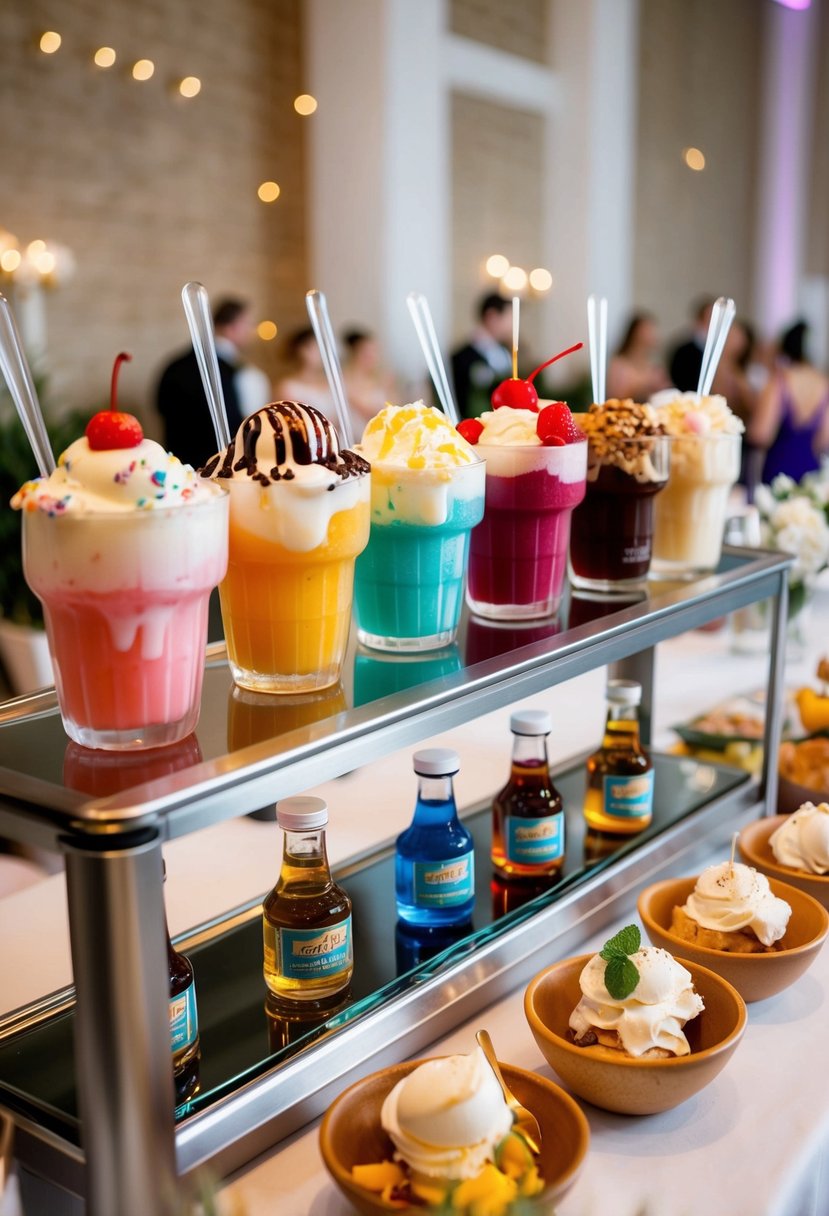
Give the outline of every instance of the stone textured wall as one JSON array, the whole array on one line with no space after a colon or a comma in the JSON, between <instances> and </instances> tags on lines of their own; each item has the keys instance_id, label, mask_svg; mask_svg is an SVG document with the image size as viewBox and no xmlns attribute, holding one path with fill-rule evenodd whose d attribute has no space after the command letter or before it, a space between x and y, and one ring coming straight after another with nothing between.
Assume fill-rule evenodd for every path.
<instances>
[{"instance_id":1,"label":"stone textured wall","mask_svg":"<svg viewBox=\"0 0 829 1216\"><path fill-rule=\"evenodd\" d=\"M49 399L53 406L93 407L106 398L111 359L119 349L131 350L135 359L123 375L123 401L146 415L155 381L166 356L187 343L179 292L186 279L201 279L214 299L226 292L250 298L257 317L276 320L282 335L305 320L303 293L307 289L304 178L304 125L315 120L296 115L292 99L302 91L300 0L143 0L135 4L96 0L6 0L0 7L0 111L3 115L0 223L24 244L40 236L71 248L78 264L73 279L47 295ZM185 74L201 78L201 95L187 102L171 90ZM280 339L257 345L251 356L272 373ZM55 55L37 51L38 35L45 29L58 30L64 41ZM133 81L130 66L141 57L155 61L155 75L145 84ZM92 54L104 44L118 51L116 66L104 71L93 65ZM258 201L257 187L269 178L279 183L282 195L270 206Z\"/></svg>"},{"instance_id":2,"label":"stone textured wall","mask_svg":"<svg viewBox=\"0 0 829 1216\"><path fill-rule=\"evenodd\" d=\"M488 256L499 252L527 271L544 264L542 250L544 123L542 116L458 93L452 94L452 339L461 340L472 327L474 304L483 292L497 289L497 282L485 274L484 264ZM533 305L530 300L522 310L522 345L538 345Z\"/></svg>"},{"instance_id":3,"label":"stone textured wall","mask_svg":"<svg viewBox=\"0 0 829 1216\"><path fill-rule=\"evenodd\" d=\"M548 0L449 0L449 21L451 32L528 59L543 63L547 62L548 34Z\"/></svg>"},{"instance_id":4,"label":"stone textured wall","mask_svg":"<svg viewBox=\"0 0 829 1216\"><path fill-rule=\"evenodd\" d=\"M636 305L654 310L667 333L685 324L690 300L702 293L733 295L740 316L751 310L762 21L761 4L752 0L641 0L638 159L636 186L634 284ZM695 173L682 162L682 150L693 145L705 152L706 169Z\"/></svg>"}]
</instances>

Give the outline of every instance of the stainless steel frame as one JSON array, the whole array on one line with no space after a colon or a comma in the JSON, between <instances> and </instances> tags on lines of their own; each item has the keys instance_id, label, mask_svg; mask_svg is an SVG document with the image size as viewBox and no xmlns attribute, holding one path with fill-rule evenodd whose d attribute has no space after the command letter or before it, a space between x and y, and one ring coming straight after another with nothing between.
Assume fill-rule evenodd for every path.
<instances>
[{"instance_id":1,"label":"stainless steel frame","mask_svg":"<svg viewBox=\"0 0 829 1216\"><path fill-rule=\"evenodd\" d=\"M652 600L618 612L609 625L582 626L549 643L538 643L409 693L394 696L136 790L131 795L94 800L0 769L0 832L20 840L61 849L67 855L73 963L78 1001L78 1042L87 1178L85 1187L89 1216L164 1213L169 1202L174 1141L181 1173L209 1159L223 1171L239 1165L318 1113L349 1077L419 1047L530 976L553 940L560 951L610 920L632 901L632 888L694 845L701 830L731 831L761 806L769 812L776 790L775 764L782 719L781 689L788 557L750 550L726 550L740 565L671 592L654 587ZM160 841L244 813L596 667L648 653L660 641L756 601L774 598L763 781L718 799L528 921L430 977L395 1002L184 1123L173 1138L162 943ZM21 1129L23 1145L32 1144L30 1164L70 1190L81 1190L77 1152L30 1126ZM54 697L47 694L2 707L0 725L24 714L55 713ZM106 852L94 852L104 832Z\"/></svg>"}]
</instances>

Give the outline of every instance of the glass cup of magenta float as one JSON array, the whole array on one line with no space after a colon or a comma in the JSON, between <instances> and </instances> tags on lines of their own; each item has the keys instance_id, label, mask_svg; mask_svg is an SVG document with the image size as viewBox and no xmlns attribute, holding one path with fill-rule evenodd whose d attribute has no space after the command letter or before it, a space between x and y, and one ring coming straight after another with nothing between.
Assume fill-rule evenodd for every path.
<instances>
[{"instance_id":1,"label":"glass cup of magenta float","mask_svg":"<svg viewBox=\"0 0 829 1216\"><path fill-rule=\"evenodd\" d=\"M356 564L355 605L359 640L365 645L379 650L418 651L441 648L454 641L462 607L471 529L480 522L484 511L484 462L441 412L420 402L399 407L388 404L367 426L356 451L371 463L371 526L369 543Z\"/></svg>"},{"instance_id":2,"label":"glass cup of magenta float","mask_svg":"<svg viewBox=\"0 0 829 1216\"><path fill-rule=\"evenodd\" d=\"M670 438L671 452L671 476L663 494L657 499L653 551L652 576L659 578L685 578L714 570L720 560L730 492L739 477L743 423L730 409L722 396L700 396L696 393L679 394L665 391L653 400L660 423Z\"/></svg>"},{"instance_id":3,"label":"glass cup of magenta float","mask_svg":"<svg viewBox=\"0 0 829 1216\"><path fill-rule=\"evenodd\" d=\"M459 424L459 431L474 444L486 463L486 501L483 521L472 531L467 598L473 612L483 617L506 620L525 620L551 615L559 608L565 575L572 511L584 498L587 455L587 442L564 402L552 402L539 410L538 396L531 379L503 381L492 395L493 410Z\"/></svg>"},{"instance_id":4,"label":"glass cup of magenta float","mask_svg":"<svg viewBox=\"0 0 829 1216\"><path fill-rule=\"evenodd\" d=\"M628 400L611 399L602 404L593 404L587 413L579 416L579 423L588 437L587 486L584 502L574 511L570 552L570 578L575 587L600 591L621 591L642 585L651 567L654 529L654 498L663 492L668 478L670 459L669 441L653 407Z\"/></svg>"},{"instance_id":5,"label":"glass cup of magenta float","mask_svg":"<svg viewBox=\"0 0 829 1216\"><path fill-rule=\"evenodd\" d=\"M229 663L236 683L255 692L300 693L329 687L339 680L350 624L355 559L366 546L369 530L369 464L355 453L340 449L337 433L327 418L313 407L286 400L269 405L246 418L227 450L210 459L201 474L230 491L229 563L220 592Z\"/></svg>"},{"instance_id":6,"label":"glass cup of magenta float","mask_svg":"<svg viewBox=\"0 0 829 1216\"><path fill-rule=\"evenodd\" d=\"M65 732L76 742L91 749L151 748L180 741L193 730L198 719L204 664L209 593L226 573L228 496L145 436L137 419L114 408L116 374L113 375L113 408L94 415L83 436L67 447L51 476L26 483L11 502L23 512L23 561L27 583L41 601Z\"/></svg>"}]
</instances>

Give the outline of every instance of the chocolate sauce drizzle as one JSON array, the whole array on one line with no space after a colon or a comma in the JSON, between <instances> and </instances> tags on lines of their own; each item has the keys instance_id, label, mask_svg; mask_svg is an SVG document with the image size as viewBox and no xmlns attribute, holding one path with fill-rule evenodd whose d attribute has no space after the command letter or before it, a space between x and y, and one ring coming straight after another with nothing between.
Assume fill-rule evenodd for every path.
<instances>
[{"instance_id":1,"label":"chocolate sauce drizzle","mask_svg":"<svg viewBox=\"0 0 829 1216\"><path fill-rule=\"evenodd\" d=\"M211 458L199 472L202 477L232 478L239 471L266 486L280 480L292 480L295 475L292 467L283 468L290 458L291 464L302 465L319 464L344 479L368 473L371 465L351 450L339 450L336 432L327 418L316 408L299 402L281 401L272 403L245 419L239 432L226 451ZM269 425L273 432L276 463L268 475L259 471L257 464L257 448L265 424ZM310 434L303 414L310 420ZM240 445L242 454L236 459L237 449Z\"/></svg>"}]
</instances>

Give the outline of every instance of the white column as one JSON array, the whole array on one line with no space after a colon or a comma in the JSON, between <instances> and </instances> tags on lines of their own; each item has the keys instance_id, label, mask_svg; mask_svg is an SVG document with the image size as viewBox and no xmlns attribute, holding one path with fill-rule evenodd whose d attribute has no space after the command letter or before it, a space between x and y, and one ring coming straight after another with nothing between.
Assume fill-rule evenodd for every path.
<instances>
[{"instance_id":1,"label":"white column","mask_svg":"<svg viewBox=\"0 0 829 1216\"><path fill-rule=\"evenodd\" d=\"M809 9L798 11L774 2L765 4L760 147L758 174L758 210L756 236L755 295L755 317L763 332L775 334L798 313L800 283L803 270L809 175L812 105L817 59L819 14L815 2Z\"/></svg>"},{"instance_id":2,"label":"white column","mask_svg":"<svg viewBox=\"0 0 829 1216\"><path fill-rule=\"evenodd\" d=\"M304 6L308 88L320 104L310 123L310 233L312 284L327 293L335 329L348 322L362 322L377 331L390 362L409 380L423 378L423 362L405 303L407 291L420 290L428 296L439 335L445 332L449 305L449 253L448 97L442 78L441 44L445 27L445 0L307 0Z\"/></svg>"},{"instance_id":3,"label":"white column","mask_svg":"<svg viewBox=\"0 0 829 1216\"><path fill-rule=\"evenodd\" d=\"M591 292L608 297L612 342L632 306L633 222L637 116L638 0L552 0L551 50L560 101L548 126L547 262L555 278L551 300L556 332L565 342L586 332L586 299Z\"/></svg>"}]
</instances>

